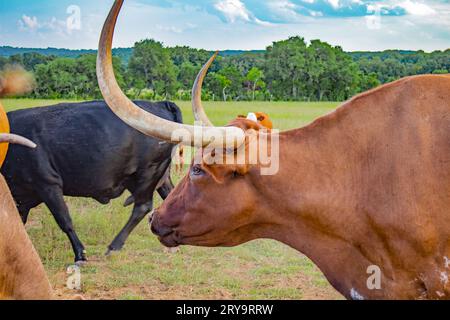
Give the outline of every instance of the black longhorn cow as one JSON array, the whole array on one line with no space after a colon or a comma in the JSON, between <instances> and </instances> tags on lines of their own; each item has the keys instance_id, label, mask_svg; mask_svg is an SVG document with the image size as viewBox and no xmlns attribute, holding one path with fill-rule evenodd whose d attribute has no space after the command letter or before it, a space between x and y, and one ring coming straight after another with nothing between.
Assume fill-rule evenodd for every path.
<instances>
[{"instance_id":1,"label":"black longhorn cow","mask_svg":"<svg viewBox=\"0 0 450 320\"><path fill-rule=\"evenodd\" d=\"M43 202L47 205L59 226L67 235L73 247L76 262L86 262L85 250L75 231L63 196L83 197L92 198L103 204L122 195L126 189L132 193L126 204L134 203L132 214L126 225L110 245L107 252L120 250L131 232L138 224L153 208L153 194L156 189L164 200L173 188L170 178L170 165L175 145L148 137L123 123L108 107L102 100L82 103L66 103L53 106L14 111L8 114L12 133L19 134L32 140L39 146L33 150L19 146L11 145L2 170L17 204L22 220L26 223L30 210ZM142 101L136 101L140 108L167 120L182 123L181 111L174 103L168 102L153 103Z\"/></svg>"}]
</instances>

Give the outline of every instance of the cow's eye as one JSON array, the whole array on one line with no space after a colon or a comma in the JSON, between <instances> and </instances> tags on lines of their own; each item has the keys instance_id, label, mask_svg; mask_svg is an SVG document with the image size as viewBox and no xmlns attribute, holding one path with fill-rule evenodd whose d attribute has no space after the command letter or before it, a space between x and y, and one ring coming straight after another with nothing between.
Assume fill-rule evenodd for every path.
<instances>
[{"instance_id":1,"label":"cow's eye","mask_svg":"<svg viewBox=\"0 0 450 320\"><path fill-rule=\"evenodd\" d=\"M199 166L198 165L193 167L191 172L193 176L199 176L204 174L204 173L203 169Z\"/></svg>"}]
</instances>

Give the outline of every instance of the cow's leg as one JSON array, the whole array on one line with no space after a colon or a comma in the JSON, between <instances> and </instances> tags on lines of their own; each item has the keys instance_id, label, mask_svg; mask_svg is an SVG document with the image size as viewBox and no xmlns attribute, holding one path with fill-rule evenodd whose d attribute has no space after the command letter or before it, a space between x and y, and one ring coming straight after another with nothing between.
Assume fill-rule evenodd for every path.
<instances>
[{"instance_id":1,"label":"cow's leg","mask_svg":"<svg viewBox=\"0 0 450 320\"><path fill-rule=\"evenodd\" d=\"M50 187L48 188L44 188L40 191L40 195L42 199L49 209L54 217L58 225L61 229L68 237L71 243L75 256L75 263L80 263L87 262L85 249L83 245L79 239L74 229L72 221L67 206L64 201L63 193L60 187Z\"/></svg>"},{"instance_id":2,"label":"cow's leg","mask_svg":"<svg viewBox=\"0 0 450 320\"><path fill-rule=\"evenodd\" d=\"M153 201L151 200L144 204L135 204L132 214L124 228L120 232L114 240L109 246L106 255L109 255L113 251L120 251L123 247L127 239L131 233L136 227L153 208Z\"/></svg>"},{"instance_id":3,"label":"cow's leg","mask_svg":"<svg viewBox=\"0 0 450 320\"><path fill-rule=\"evenodd\" d=\"M173 182L172 181L170 177L167 177L164 182L157 190L158 193L164 201L167 198L170 193L174 188Z\"/></svg>"},{"instance_id":4,"label":"cow's leg","mask_svg":"<svg viewBox=\"0 0 450 320\"><path fill-rule=\"evenodd\" d=\"M167 196L173 188L173 186L170 180L170 159L152 170L145 169L137 175L139 177L135 184L136 188L129 189L133 196L135 205L134 206L132 214L125 226L109 246L106 254L108 255L113 251L120 251L123 247L128 237L135 228L144 218L147 214L153 210L153 194L156 189L161 190L162 194ZM159 183L165 181L161 184Z\"/></svg>"},{"instance_id":5,"label":"cow's leg","mask_svg":"<svg viewBox=\"0 0 450 320\"><path fill-rule=\"evenodd\" d=\"M39 199L39 196L33 193L33 194L26 197L25 196L26 200L22 200L17 206L18 211L24 225L27 223L30 211L37 206L43 202Z\"/></svg>"},{"instance_id":6,"label":"cow's leg","mask_svg":"<svg viewBox=\"0 0 450 320\"><path fill-rule=\"evenodd\" d=\"M18 209L20 216L24 225L27 223L30 211L30 208L22 207L24 206L19 206Z\"/></svg>"}]
</instances>

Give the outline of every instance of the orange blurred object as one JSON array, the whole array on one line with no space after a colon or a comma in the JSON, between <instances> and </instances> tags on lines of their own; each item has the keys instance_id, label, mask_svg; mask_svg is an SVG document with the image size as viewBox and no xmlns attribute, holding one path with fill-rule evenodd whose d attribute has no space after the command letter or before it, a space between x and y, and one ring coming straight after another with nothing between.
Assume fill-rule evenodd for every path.
<instances>
[{"instance_id":1,"label":"orange blurred object","mask_svg":"<svg viewBox=\"0 0 450 320\"><path fill-rule=\"evenodd\" d=\"M262 125L264 127L271 130L273 129L273 124L268 114L261 112L256 112L255 114L257 118L258 123Z\"/></svg>"},{"instance_id":2,"label":"orange blurred object","mask_svg":"<svg viewBox=\"0 0 450 320\"><path fill-rule=\"evenodd\" d=\"M8 119L5 111L2 105L0 103L0 133L10 133L10 128ZM0 146L0 168L5 160L9 145L8 143L1 143Z\"/></svg>"},{"instance_id":3,"label":"orange blurred object","mask_svg":"<svg viewBox=\"0 0 450 320\"><path fill-rule=\"evenodd\" d=\"M0 72L0 97L11 95L16 95L28 92L32 90L35 84L33 77L29 72L25 71L22 67L18 66L9 66ZM0 133L10 133L10 127L7 115L2 105L0 103ZM8 143L0 143L0 168L5 160L9 145Z\"/></svg>"},{"instance_id":4,"label":"orange blurred object","mask_svg":"<svg viewBox=\"0 0 450 320\"><path fill-rule=\"evenodd\" d=\"M268 114L261 112L257 112L253 113L249 113L247 117L243 115L239 115L238 118L245 118L254 121L258 123L264 127L270 130L274 129L273 128L273 124Z\"/></svg>"}]
</instances>

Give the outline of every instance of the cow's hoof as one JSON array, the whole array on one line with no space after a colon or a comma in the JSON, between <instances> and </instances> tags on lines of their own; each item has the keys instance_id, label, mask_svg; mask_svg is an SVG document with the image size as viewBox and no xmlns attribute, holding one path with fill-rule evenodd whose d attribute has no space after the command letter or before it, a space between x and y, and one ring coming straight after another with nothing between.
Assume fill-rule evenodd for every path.
<instances>
[{"instance_id":1,"label":"cow's hoof","mask_svg":"<svg viewBox=\"0 0 450 320\"><path fill-rule=\"evenodd\" d=\"M105 254L106 257L109 257L118 252L122 250L120 249L118 249L108 248Z\"/></svg>"},{"instance_id":2,"label":"cow's hoof","mask_svg":"<svg viewBox=\"0 0 450 320\"><path fill-rule=\"evenodd\" d=\"M75 262L75 265L79 267L82 267L87 265L88 262L85 258L84 260L80 260Z\"/></svg>"}]
</instances>

